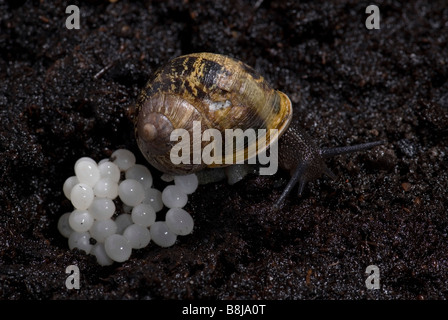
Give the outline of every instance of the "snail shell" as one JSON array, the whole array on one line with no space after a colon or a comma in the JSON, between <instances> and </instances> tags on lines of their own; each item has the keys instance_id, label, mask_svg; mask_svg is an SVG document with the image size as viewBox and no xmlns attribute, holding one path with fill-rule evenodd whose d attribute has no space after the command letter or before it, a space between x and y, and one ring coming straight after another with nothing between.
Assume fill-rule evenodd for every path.
<instances>
[{"instance_id":1,"label":"snail shell","mask_svg":"<svg viewBox=\"0 0 448 320\"><path fill-rule=\"evenodd\" d=\"M175 58L157 71L139 96L136 107L135 130L138 146L149 163L162 172L174 175L196 172L208 166L204 163L174 165L170 158L171 149L178 142L169 140L174 129L185 129L189 137L194 137L193 128L194 121L201 121L201 133L208 129L217 129L223 141L223 164L211 164L210 167L223 166L231 163L235 163L234 159L250 159L266 149L282 136L279 142L279 166L290 172L291 178L273 207L279 209L284 199L297 184L300 197L306 183L325 175L335 180L336 176L326 165L325 158L366 150L385 143L385 141L376 141L348 146L321 149L299 125L290 125L292 114L291 102L285 94L272 88L255 70L242 62L226 56L209 53L196 53ZM266 135L251 138L241 149L225 147L227 142L233 146L233 141L225 141L225 129L240 129L241 133L248 129L266 129ZM190 150L194 149L194 139L190 139ZM211 142L201 141L202 149ZM273 137L269 129L278 129ZM251 148L255 143L257 148Z\"/></svg>"},{"instance_id":2,"label":"snail shell","mask_svg":"<svg viewBox=\"0 0 448 320\"><path fill-rule=\"evenodd\" d=\"M185 174L199 171L206 167L224 166L233 161L228 161L243 156L246 161L266 149L260 148L249 148L250 145L257 143L262 146L268 146L277 140L289 126L292 116L292 107L290 99L283 93L274 89L252 68L242 62L226 56L210 53L198 53L181 56L173 59L156 71L153 77L142 91L137 101L135 130L138 146L149 163L160 171L170 174ZM224 129L266 129L266 135L248 140L241 150L234 148L231 155L224 152L229 149L223 144L223 161L219 164L208 165L202 162L198 164L193 163L174 165L170 159L170 151L177 141L170 141L170 135L173 130L179 128L186 129L192 138L193 134L193 121L201 121L201 133L212 128L219 130L225 143ZM277 134L271 137L268 129L278 129ZM202 148L211 142L202 141ZM192 149L193 139L190 139Z\"/></svg>"}]
</instances>

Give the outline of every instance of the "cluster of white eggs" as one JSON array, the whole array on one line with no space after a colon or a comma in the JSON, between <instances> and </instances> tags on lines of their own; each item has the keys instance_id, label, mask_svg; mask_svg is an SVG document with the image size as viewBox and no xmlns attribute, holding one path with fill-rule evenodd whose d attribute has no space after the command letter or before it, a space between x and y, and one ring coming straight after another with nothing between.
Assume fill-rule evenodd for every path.
<instances>
[{"instance_id":1,"label":"cluster of white eggs","mask_svg":"<svg viewBox=\"0 0 448 320\"><path fill-rule=\"evenodd\" d=\"M126 261L130 256L133 249L140 249L146 247L151 241L162 247L168 247L174 244L178 235L186 235L192 232L194 223L190 214L183 209L188 200L188 195L194 192L198 185L198 180L195 174L183 176L174 176L174 185L168 185L162 192L153 187L153 179L151 173L147 167L136 163L136 159L133 153L125 149L119 149L112 154L110 159L104 159L96 163L93 159L86 157L79 158L74 167L75 176L71 176L64 182L63 191L74 207L74 211L63 214L58 221L58 228L61 234L67 238L70 250L77 248L95 256L100 265L111 265L113 261L120 262ZM164 205L170 209L166 212L165 221L156 221L156 212L162 210ZM121 210L117 210L117 205L122 205Z\"/></svg>"}]
</instances>

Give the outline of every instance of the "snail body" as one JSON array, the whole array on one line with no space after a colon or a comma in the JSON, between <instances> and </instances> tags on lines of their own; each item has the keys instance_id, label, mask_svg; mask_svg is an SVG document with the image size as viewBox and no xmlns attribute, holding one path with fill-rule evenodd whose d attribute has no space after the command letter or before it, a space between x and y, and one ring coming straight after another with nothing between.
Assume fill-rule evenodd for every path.
<instances>
[{"instance_id":1,"label":"snail body","mask_svg":"<svg viewBox=\"0 0 448 320\"><path fill-rule=\"evenodd\" d=\"M254 138L247 137L247 143L239 147L223 150L223 157L251 159L266 148L250 148L253 144L271 146L279 140L278 163L280 167L289 171L292 177L276 204L277 208L298 182L298 193L301 194L306 182L319 178L323 174L335 179L334 174L327 168L324 159L331 156L363 150L382 144L380 141L339 148L320 149L304 131L296 125L290 126L293 112L291 101L285 94L272 88L259 73L241 61L222 55L210 53L195 53L174 58L165 65L158 69L142 91L137 101L135 119L135 133L138 145L143 154L150 164L162 172L175 175L197 172L207 167L217 167L227 165L226 161L211 165L202 162L174 165L170 158L170 152L176 142L170 139L171 133L176 129L183 128L187 134L192 134L194 123L201 123L201 133L208 129L215 129L223 135L226 129L264 129L268 130L265 135L259 135ZM209 142L201 141L203 149Z\"/></svg>"}]
</instances>

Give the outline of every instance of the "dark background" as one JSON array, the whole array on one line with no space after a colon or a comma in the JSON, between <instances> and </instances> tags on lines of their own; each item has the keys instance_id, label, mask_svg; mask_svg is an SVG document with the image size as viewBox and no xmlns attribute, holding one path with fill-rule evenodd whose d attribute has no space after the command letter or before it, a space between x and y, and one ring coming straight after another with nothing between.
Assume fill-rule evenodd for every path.
<instances>
[{"instance_id":1,"label":"dark background","mask_svg":"<svg viewBox=\"0 0 448 320\"><path fill-rule=\"evenodd\" d=\"M448 6L446 1L378 1L381 17L380 31L365 28L366 8L371 2L341 1L333 3L286 1L116 1L0 1L0 297L6 299L338 299L448 299L448 142ZM273 86L288 94L294 105L294 117L322 147L339 146L383 139L388 143L371 151L329 159L328 165L340 178L334 182L324 178L309 184L301 199L291 195L278 213L271 209L289 175L284 171L272 176L251 176L231 187L224 182L201 187L190 197L187 206L195 221L194 234L180 238L173 247L165 249L152 244L142 250L134 250L129 261L107 267L98 266L94 257L68 248L67 241L57 230L58 217L72 208L62 193L62 184L73 172L73 166L78 157L89 156L97 160L107 157L119 147L135 151L138 163L145 163L136 145L130 113L139 92L154 70L173 56L200 51L216 52L239 58L259 71ZM381 287L378 291L365 289L365 268L372 264L379 266ZM81 271L81 290L67 290L65 268L75 263ZM80 30L65 29L66 6L77 4L81 12ZM158 173L154 173L156 186L164 187Z\"/></svg>"}]
</instances>

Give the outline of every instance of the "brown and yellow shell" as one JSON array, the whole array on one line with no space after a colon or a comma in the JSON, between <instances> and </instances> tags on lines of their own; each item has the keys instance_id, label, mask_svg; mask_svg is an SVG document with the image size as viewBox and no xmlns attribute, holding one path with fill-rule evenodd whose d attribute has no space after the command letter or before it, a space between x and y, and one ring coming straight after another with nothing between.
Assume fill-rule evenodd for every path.
<instances>
[{"instance_id":1,"label":"brown and yellow shell","mask_svg":"<svg viewBox=\"0 0 448 320\"><path fill-rule=\"evenodd\" d=\"M186 174L198 171L206 167L228 166L229 159L234 159L236 155L244 154L244 159L250 159L262 151L259 147L255 154L248 151L248 146L254 143L268 146L279 138L288 127L292 116L292 107L289 98L283 93L274 89L252 68L242 62L226 56L212 53L195 53L174 58L156 72L141 93L137 101L135 119L135 133L139 147L148 162L160 171L171 174ZM201 121L201 133L210 128L218 129L221 133L224 142L224 129L267 129L267 135L248 142L241 150L233 150L231 154L225 154L223 149L223 164L186 164L174 165L170 159L170 151L177 141L170 141L170 134L174 129L184 128L192 135L193 121ZM278 129L278 134L273 137L269 135L269 129ZM203 141L202 148L211 142Z\"/></svg>"}]
</instances>

